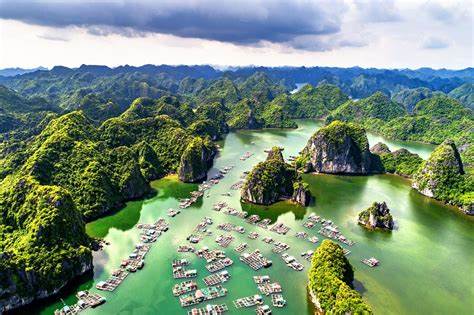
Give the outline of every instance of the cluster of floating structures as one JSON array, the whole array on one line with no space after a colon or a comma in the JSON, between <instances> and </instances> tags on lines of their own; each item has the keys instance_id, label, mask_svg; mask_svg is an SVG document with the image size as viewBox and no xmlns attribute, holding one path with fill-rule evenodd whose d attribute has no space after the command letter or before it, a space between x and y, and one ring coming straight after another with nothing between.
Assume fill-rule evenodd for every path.
<instances>
[{"instance_id":1,"label":"cluster of floating structures","mask_svg":"<svg viewBox=\"0 0 474 315\"><path fill-rule=\"evenodd\" d=\"M277 281L272 283L270 278L267 274L262 276L253 276L254 281L257 286L258 290L265 295L271 295L272 301L273 306L281 308L286 305L286 301L281 294L283 290L281 286Z\"/></svg>"},{"instance_id":2,"label":"cluster of floating structures","mask_svg":"<svg viewBox=\"0 0 474 315\"><path fill-rule=\"evenodd\" d=\"M253 153L248 151L244 153L240 158L241 161L245 161L246 160L255 154Z\"/></svg>"},{"instance_id":3,"label":"cluster of floating structures","mask_svg":"<svg viewBox=\"0 0 474 315\"><path fill-rule=\"evenodd\" d=\"M332 221L328 220L316 215L317 214L311 213L308 217L302 224L305 228L312 229L316 226L317 223L321 223L321 227L318 232L319 234L331 239L338 241L347 245L351 247L354 243L353 241L348 239L341 233L336 225Z\"/></svg>"},{"instance_id":4,"label":"cluster of floating structures","mask_svg":"<svg viewBox=\"0 0 474 315\"><path fill-rule=\"evenodd\" d=\"M250 253L242 253L239 258L242 262L246 264L251 268L256 271L262 268L267 268L271 266L272 265L272 261L262 255L258 249L256 249L256 250Z\"/></svg>"},{"instance_id":5,"label":"cluster of floating structures","mask_svg":"<svg viewBox=\"0 0 474 315\"><path fill-rule=\"evenodd\" d=\"M281 256L287 266L294 270L298 271L302 271L304 268L304 266L296 260L296 258L286 253L283 253Z\"/></svg>"},{"instance_id":6,"label":"cluster of floating structures","mask_svg":"<svg viewBox=\"0 0 474 315\"><path fill-rule=\"evenodd\" d=\"M228 271L226 270L225 270L215 273L203 278L204 283L208 286L212 286L226 282L230 279L230 275Z\"/></svg>"},{"instance_id":7,"label":"cluster of floating structures","mask_svg":"<svg viewBox=\"0 0 474 315\"><path fill-rule=\"evenodd\" d=\"M234 239L235 238L231 235L222 235L222 234L218 236L215 241L216 241L217 245L218 244L222 247L227 248Z\"/></svg>"},{"instance_id":8,"label":"cluster of floating structures","mask_svg":"<svg viewBox=\"0 0 474 315\"><path fill-rule=\"evenodd\" d=\"M215 285L217 286L212 286L199 289L193 292L187 293L179 297L180 303L182 307L192 306L198 304L202 302L209 301L218 298L223 297L227 295L227 289L219 285Z\"/></svg>"},{"instance_id":9,"label":"cluster of floating structures","mask_svg":"<svg viewBox=\"0 0 474 315\"><path fill-rule=\"evenodd\" d=\"M361 261L365 264L371 267L375 267L379 265L380 264L379 260L375 259L377 258L372 257L367 259L362 259Z\"/></svg>"},{"instance_id":10,"label":"cluster of floating structures","mask_svg":"<svg viewBox=\"0 0 474 315\"><path fill-rule=\"evenodd\" d=\"M219 315L224 313L229 310L226 304L219 304L211 305L213 304L209 304L205 306L207 307L201 308L194 308L188 312L188 315Z\"/></svg>"},{"instance_id":11,"label":"cluster of floating structures","mask_svg":"<svg viewBox=\"0 0 474 315\"><path fill-rule=\"evenodd\" d=\"M64 307L55 311L54 314L57 315L73 315L85 310L89 308L94 308L106 302L106 298L98 294L87 291L80 291L75 295L78 299L77 303L69 306L64 304Z\"/></svg>"},{"instance_id":12,"label":"cluster of floating structures","mask_svg":"<svg viewBox=\"0 0 474 315\"><path fill-rule=\"evenodd\" d=\"M149 251L152 243L156 241L161 234L169 229L169 225L163 218L159 218L154 224L138 224L137 228L141 230L140 236L142 243L136 244L134 250L129 254L128 258L122 260L121 263L120 268L113 271L108 279L101 281L96 284L96 288L99 290L108 291L114 291L125 279L128 275L142 269L144 266L144 260L146 255ZM144 244L149 242L150 244Z\"/></svg>"},{"instance_id":13,"label":"cluster of floating structures","mask_svg":"<svg viewBox=\"0 0 474 315\"><path fill-rule=\"evenodd\" d=\"M172 271L173 277L174 279L178 279L193 278L197 276L197 270L195 269L187 269L187 267L191 263L185 259L181 259L179 260L174 260L172 263Z\"/></svg>"},{"instance_id":14,"label":"cluster of floating structures","mask_svg":"<svg viewBox=\"0 0 474 315\"><path fill-rule=\"evenodd\" d=\"M144 260L152 245L161 235L169 229L169 225L164 218L160 218L154 223L140 223L135 226L140 230L140 237L141 243L136 244L134 250L130 253L128 257L122 260L119 268L111 272L111 275L104 281L99 281L95 287L99 290L112 292L126 279L128 275L142 269L144 266ZM78 302L71 306L65 305L62 309L54 311L56 315L76 314L90 307L95 307L104 303L107 300L99 294L86 291L79 291L77 294Z\"/></svg>"},{"instance_id":15,"label":"cluster of floating structures","mask_svg":"<svg viewBox=\"0 0 474 315\"><path fill-rule=\"evenodd\" d=\"M198 199L204 195L204 190L197 190L199 191L195 191L191 192L191 197L189 198L184 198L179 200L179 207L182 209L188 208L189 207L196 202L197 202ZM208 189L211 187L209 186L210 187L206 189Z\"/></svg>"}]
</instances>

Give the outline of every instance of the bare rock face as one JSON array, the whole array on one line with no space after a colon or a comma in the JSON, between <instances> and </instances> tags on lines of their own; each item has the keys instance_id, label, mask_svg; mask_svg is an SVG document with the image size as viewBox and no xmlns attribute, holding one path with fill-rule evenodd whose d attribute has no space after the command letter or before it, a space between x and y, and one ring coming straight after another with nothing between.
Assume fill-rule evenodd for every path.
<instances>
[{"instance_id":1,"label":"bare rock face","mask_svg":"<svg viewBox=\"0 0 474 315\"><path fill-rule=\"evenodd\" d=\"M368 141L364 129L351 123L347 123L335 121L327 126L320 129L311 137L302 153L307 159L305 171L312 172L335 174L347 174L360 175L374 173L381 173L383 169L379 157L373 154L369 150Z\"/></svg>"},{"instance_id":2,"label":"bare rock face","mask_svg":"<svg viewBox=\"0 0 474 315\"><path fill-rule=\"evenodd\" d=\"M380 203L374 202L371 207L368 208L360 213L359 212L358 223L368 229L372 230L377 228L389 230L392 230L394 225L392 216L389 209L385 202Z\"/></svg>"},{"instance_id":3,"label":"bare rock face","mask_svg":"<svg viewBox=\"0 0 474 315\"><path fill-rule=\"evenodd\" d=\"M311 194L308 188L308 185L299 181L294 184L294 188L292 198L293 201L303 206L308 206L310 202L311 198Z\"/></svg>"},{"instance_id":4,"label":"bare rock face","mask_svg":"<svg viewBox=\"0 0 474 315\"><path fill-rule=\"evenodd\" d=\"M181 181L186 182L198 182L207 178L207 171L211 166L215 155L217 151L215 145L209 140L196 137L188 146L181 157L180 164L178 170L178 176Z\"/></svg>"},{"instance_id":5,"label":"bare rock face","mask_svg":"<svg viewBox=\"0 0 474 315\"><path fill-rule=\"evenodd\" d=\"M378 154L391 153L391 152L387 145L381 142L378 142L378 143L371 147L370 150L371 153Z\"/></svg>"},{"instance_id":6,"label":"bare rock face","mask_svg":"<svg viewBox=\"0 0 474 315\"><path fill-rule=\"evenodd\" d=\"M459 153L453 142L446 141L437 147L426 162L422 166L419 171L415 174L412 186L426 196L431 197L438 198L449 185L450 182L457 177L464 174L463 167Z\"/></svg>"}]
</instances>

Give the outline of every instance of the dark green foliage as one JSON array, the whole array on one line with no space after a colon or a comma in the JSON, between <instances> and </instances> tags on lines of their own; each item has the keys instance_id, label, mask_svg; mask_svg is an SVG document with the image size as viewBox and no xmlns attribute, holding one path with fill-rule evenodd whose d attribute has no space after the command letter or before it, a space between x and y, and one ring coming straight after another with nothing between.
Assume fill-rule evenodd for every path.
<instances>
[{"instance_id":1,"label":"dark green foliage","mask_svg":"<svg viewBox=\"0 0 474 315\"><path fill-rule=\"evenodd\" d=\"M279 200L281 196L291 196L293 192L293 182L297 176L296 172L285 163L277 159L271 159L257 164L248 175L242 189L242 196L243 200L259 204L271 204Z\"/></svg>"},{"instance_id":2,"label":"dark green foliage","mask_svg":"<svg viewBox=\"0 0 474 315\"><path fill-rule=\"evenodd\" d=\"M345 123L341 121L335 121L317 131L312 137L319 135L328 140L329 142L341 145L344 143L344 139L346 136L350 137L361 151L367 150L369 147L369 145L365 131L362 127L356 124L350 123Z\"/></svg>"},{"instance_id":3,"label":"dark green foliage","mask_svg":"<svg viewBox=\"0 0 474 315\"><path fill-rule=\"evenodd\" d=\"M393 173L399 175L407 177L411 177L418 169L424 160L416 154L414 154L405 149L400 149L394 152L384 153L380 154L381 160L385 171L389 173Z\"/></svg>"},{"instance_id":4,"label":"dark green foliage","mask_svg":"<svg viewBox=\"0 0 474 315\"><path fill-rule=\"evenodd\" d=\"M312 85L308 84L303 87L296 93L291 96L291 99L297 102L296 110L291 112L291 116L295 118L319 118L323 117L329 113L329 111L333 110L345 102L349 99L337 86L325 83L314 87Z\"/></svg>"},{"instance_id":5,"label":"dark green foliage","mask_svg":"<svg viewBox=\"0 0 474 315\"><path fill-rule=\"evenodd\" d=\"M472 110L474 110L474 83L466 83L458 87L449 92L448 96L458 100L459 101L465 106L471 109Z\"/></svg>"},{"instance_id":6,"label":"dark green foliage","mask_svg":"<svg viewBox=\"0 0 474 315\"><path fill-rule=\"evenodd\" d=\"M443 95L443 92L434 92L427 88L417 88L415 89L405 89L397 93L392 96L392 100L405 106L407 112L412 113L414 108L418 102L424 99L432 97L436 95Z\"/></svg>"},{"instance_id":7,"label":"dark green foliage","mask_svg":"<svg viewBox=\"0 0 474 315\"><path fill-rule=\"evenodd\" d=\"M392 230L394 225L392 216L385 202L380 203L374 202L370 207L360 212L358 216L358 223L368 229L371 230L380 228L381 229L385 229Z\"/></svg>"},{"instance_id":8,"label":"dark green foliage","mask_svg":"<svg viewBox=\"0 0 474 315\"><path fill-rule=\"evenodd\" d=\"M256 117L255 112L255 103L247 99L243 99L243 100L229 108L230 110L228 122L229 128L234 129L254 129L259 128L263 125L260 119Z\"/></svg>"},{"instance_id":9,"label":"dark green foliage","mask_svg":"<svg viewBox=\"0 0 474 315\"><path fill-rule=\"evenodd\" d=\"M166 115L178 121L185 126L189 125L195 119L195 115L191 108L186 104L182 103L175 97L166 96L156 100L149 98L139 98L133 101L132 105L121 115L122 120L131 121L143 118L154 117L160 115Z\"/></svg>"},{"instance_id":10,"label":"dark green foliage","mask_svg":"<svg viewBox=\"0 0 474 315\"><path fill-rule=\"evenodd\" d=\"M274 146L268 151L266 160L276 159L282 162L284 162L284 158L282 152L285 149L278 147Z\"/></svg>"},{"instance_id":11,"label":"dark green foliage","mask_svg":"<svg viewBox=\"0 0 474 315\"><path fill-rule=\"evenodd\" d=\"M216 146L207 138L194 137L187 146L181 157L178 172L179 179L184 182L195 182L200 181L206 178L208 168L211 166L213 158L216 152Z\"/></svg>"},{"instance_id":12,"label":"dark green foliage","mask_svg":"<svg viewBox=\"0 0 474 315\"><path fill-rule=\"evenodd\" d=\"M289 98L286 94L282 94L269 103L265 104L260 116L263 122L263 128L297 128L297 124L290 119L288 112L285 107L289 100Z\"/></svg>"},{"instance_id":13,"label":"dark green foliage","mask_svg":"<svg viewBox=\"0 0 474 315\"><path fill-rule=\"evenodd\" d=\"M413 111L413 115L401 115L400 105L392 102L382 102L378 104L373 97L371 102L366 99L355 102L348 102L331 112L327 120L331 121L337 118L340 118L346 121L353 121L359 123L369 130L394 139L420 141L438 144L442 142L446 139L453 139L458 145L463 147L462 154L466 161L471 161L472 158L464 152L469 153L474 140L472 131L474 128L474 118L471 110L463 106L458 101L443 95L439 95L419 101ZM393 106L398 109L389 109Z\"/></svg>"},{"instance_id":14,"label":"dark green foliage","mask_svg":"<svg viewBox=\"0 0 474 315\"><path fill-rule=\"evenodd\" d=\"M39 185L35 179L27 175L8 176L0 185L0 280L1 299L5 300L15 295L22 297L35 296L39 290L51 291L64 285L67 280L90 268L92 264L92 257L89 248L89 239L85 233L84 223L69 194L65 189L57 186L47 186Z\"/></svg>"},{"instance_id":15,"label":"dark green foliage","mask_svg":"<svg viewBox=\"0 0 474 315\"><path fill-rule=\"evenodd\" d=\"M235 84L229 79L224 77L224 78L218 80L212 84L207 88L201 91L198 96L202 103L210 103L217 102L227 106L231 104L235 104L240 101L241 98L240 93Z\"/></svg>"},{"instance_id":16,"label":"dark green foliage","mask_svg":"<svg viewBox=\"0 0 474 315\"><path fill-rule=\"evenodd\" d=\"M218 128L214 122L208 119L203 119L205 120L200 120L196 121L189 126L188 129L190 132L196 135L204 137L208 136L212 139L215 140L219 138L220 136L220 132L219 134Z\"/></svg>"},{"instance_id":17,"label":"dark green foliage","mask_svg":"<svg viewBox=\"0 0 474 315\"><path fill-rule=\"evenodd\" d=\"M118 116L123 112L119 105L110 100L106 101L100 97L94 94L89 94L82 98L78 109L83 111L86 116L92 120L102 122L109 118Z\"/></svg>"},{"instance_id":18,"label":"dark green foliage","mask_svg":"<svg viewBox=\"0 0 474 315\"><path fill-rule=\"evenodd\" d=\"M141 172L144 178L148 181L154 180L154 179L158 178L161 172L160 169L160 163L158 157L156 153L150 145L143 141L133 146L134 149L138 158L138 163L140 167Z\"/></svg>"},{"instance_id":19,"label":"dark green foliage","mask_svg":"<svg viewBox=\"0 0 474 315\"><path fill-rule=\"evenodd\" d=\"M308 288L316 297L323 311L332 314L345 314L349 313L356 314L372 314L370 306L365 303L357 292L351 288L353 280L353 271L352 267L347 259L344 255L343 250L339 245L329 240L324 240L318 248L313 256L308 276Z\"/></svg>"},{"instance_id":20,"label":"dark green foliage","mask_svg":"<svg viewBox=\"0 0 474 315\"><path fill-rule=\"evenodd\" d=\"M223 105L219 103L215 102L210 104L203 104L197 107L195 113L198 119L205 120L209 120L213 125L216 130L216 138L218 138L229 131L229 127L226 121L226 116L227 108Z\"/></svg>"},{"instance_id":21,"label":"dark green foliage","mask_svg":"<svg viewBox=\"0 0 474 315\"><path fill-rule=\"evenodd\" d=\"M244 184L241 190L241 197L243 201L258 204L269 205L281 199L290 199L305 206L308 204L311 197L307 185L303 183L295 168L285 162L282 153L283 148L273 147L268 152L267 159L263 162L258 163L247 176Z\"/></svg>"},{"instance_id":22,"label":"dark green foliage","mask_svg":"<svg viewBox=\"0 0 474 315\"><path fill-rule=\"evenodd\" d=\"M413 186L424 194L442 201L456 205L467 211L473 211L474 205L474 179L472 174L465 174L460 156L454 143L449 141L445 141L435 149L428 160L424 162L414 176Z\"/></svg>"},{"instance_id":23,"label":"dark green foliage","mask_svg":"<svg viewBox=\"0 0 474 315\"><path fill-rule=\"evenodd\" d=\"M261 72L256 72L238 85L238 87L241 96L254 100L260 103L265 103L273 100L276 96L285 92L285 88L279 84L275 84L265 73Z\"/></svg>"},{"instance_id":24,"label":"dark green foliage","mask_svg":"<svg viewBox=\"0 0 474 315\"><path fill-rule=\"evenodd\" d=\"M362 174L379 173L383 171L379 157L369 151L369 146L367 137L364 129L356 124L339 121L333 121L328 125L318 130L311 136L301 154L302 156L296 160L296 167L303 167L303 172L313 172L336 174Z\"/></svg>"},{"instance_id":25,"label":"dark green foliage","mask_svg":"<svg viewBox=\"0 0 474 315\"><path fill-rule=\"evenodd\" d=\"M390 100L386 95L380 92L378 92L369 97L356 101L348 101L332 112L328 118L328 121L338 120L347 121L355 121L367 119L379 119L384 121L405 115L406 112L403 106Z\"/></svg>"}]
</instances>

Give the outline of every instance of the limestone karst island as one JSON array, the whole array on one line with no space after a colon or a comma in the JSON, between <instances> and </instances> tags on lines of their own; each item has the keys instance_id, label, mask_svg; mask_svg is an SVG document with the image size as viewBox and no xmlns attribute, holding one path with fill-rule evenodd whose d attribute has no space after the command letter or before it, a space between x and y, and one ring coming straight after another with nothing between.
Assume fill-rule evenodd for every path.
<instances>
[{"instance_id":1,"label":"limestone karst island","mask_svg":"<svg viewBox=\"0 0 474 315\"><path fill-rule=\"evenodd\" d=\"M0 0L0 315L156 315L272 315L430 315L443 314L470 315L474 313L474 24L472 1L463 0L376 0L222 1L68 0Z\"/></svg>"}]
</instances>

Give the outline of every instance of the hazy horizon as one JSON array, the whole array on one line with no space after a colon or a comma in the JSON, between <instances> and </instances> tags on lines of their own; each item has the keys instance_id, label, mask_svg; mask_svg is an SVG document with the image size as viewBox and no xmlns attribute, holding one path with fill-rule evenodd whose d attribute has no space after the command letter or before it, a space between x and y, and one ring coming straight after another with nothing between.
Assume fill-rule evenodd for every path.
<instances>
[{"instance_id":1,"label":"hazy horizon","mask_svg":"<svg viewBox=\"0 0 474 315\"><path fill-rule=\"evenodd\" d=\"M472 2L468 0L443 1L439 0L381 0L363 1L359 0L283 1L229 1L224 3L214 0L198 1L116 1L57 1L53 0L31 1L0 0L0 46L8 48L0 50L0 68L14 67L29 68L40 66L51 68L56 64L74 68L86 63L114 67L127 64L135 66L146 64L189 65L272 66L305 66L352 67L394 69L416 69L421 67L459 69L474 66Z\"/></svg>"}]
</instances>

